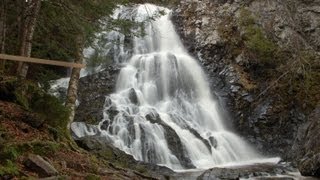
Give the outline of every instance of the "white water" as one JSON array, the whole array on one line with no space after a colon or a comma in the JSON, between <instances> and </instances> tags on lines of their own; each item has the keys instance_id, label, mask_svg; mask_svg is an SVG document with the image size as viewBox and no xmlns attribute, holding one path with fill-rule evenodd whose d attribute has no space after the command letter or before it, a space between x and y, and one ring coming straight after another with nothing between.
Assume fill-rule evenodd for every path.
<instances>
[{"instance_id":1,"label":"white water","mask_svg":"<svg viewBox=\"0 0 320 180\"><path fill-rule=\"evenodd\" d=\"M204 169L215 167L252 164L269 162L277 163L280 158L264 158L258 155L246 142L226 128L217 108L218 104L212 97L204 74L201 68L193 58L188 55L174 29L169 17L170 11L153 5L140 5L134 8L121 7L115 11L114 18L134 19L142 22L159 10L163 10L168 14L146 25L146 36L142 38L134 38L134 50L124 46L125 36L115 31L98 33L98 36L104 36L107 40L105 44L95 43L104 56L112 56L115 63L124 63L125 67L121 71L117 84L116 92L106 98L104 118L98 126L87 126L82 123L75 123L71 126L77 137L87 136L99 134L105 137L107 143L112 143L120 149L134 156L135 159L167 166L177 171L184 171L191 168ZM58 89L67 87L69 78L63 78L53 83L51 90L53 94L57 94ZM87 58L94 52L94 48L87 48L84 53ZM84 69L80 76L86 76L91 70ZM146 119L146 115L153 117L153 122ZM92 70L96 72L102 70L100 66ZM132 102L133 97L135 93L138 102ZM100 127L104 124L108 124L108 129ZM120 113L109 113L116 110ZM184 158L190 159L187 163Z\"/></svg>"},{"instance_id":2,"label":"white water","mask_svg":"<svg viewBox=\"0 0 320 180\"><path fill-rule=\"evenodd\" d=\"M134 48L132 56L121 70L117 83L116 92L107 97L105 105L104 118L99 125L108 124L108 129L100 129L100 133L110 142L127 153L133 155L135 159L167 166L176 170L190 168L179 156L179 152L185 156L195 168L202 169L229 164L247 162L257 162L263 160L242 138L228 130L225 126L223 120L218 111L218 104L211 94L205 75L195 59L188 55L179 38L169 17L170 10L148 4L137 6L135 10L136 14L135 21L143 21L159 10L165 11L166 15L146 24L145 30L147 35L142 38L134 38ZM167 140L171 134L174 129L176 139L172 141ZM146 116L152 117L153 121L151 122ZM111 116L111 112L118 112ZM125 51L122 46L121 53Z\"/></svg>"}]
</instances>

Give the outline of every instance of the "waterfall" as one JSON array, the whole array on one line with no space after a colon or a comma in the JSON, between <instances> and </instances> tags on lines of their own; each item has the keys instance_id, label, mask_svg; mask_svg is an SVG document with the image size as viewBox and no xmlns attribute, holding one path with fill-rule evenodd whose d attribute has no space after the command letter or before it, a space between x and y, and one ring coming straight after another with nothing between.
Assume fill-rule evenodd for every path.
<instances>
[{"instance_id":1,"label":"waterfall","mask_svg":"<svg viewBox=\"0 0 320 180\"><path fill-rule=\"evenodd\" d=\"M129 49L117 48L119 53L126 52L126 56L118 55L114 57L122 57L121 61L114 61L124 63L118 78L115 92L106 97L104 108L104 117L98 126L101 136L105 137L106 141L125 152L132 155L135 159L166 166L175 170L198 168L203 169L226 164L250 161L261 158L243 139L226 128L224 121L218 111L218 103L212 96L205 75L197 61L189 55L180 40L170 19L170 10L149 4L135 6L133 19L139 22L146 22L144 27L146 35L142 37L132 37L133 46L131 57L124 61L123 57L128 57ZM161 10L166 13L152 21L148 21L148 17L152 16ZM118 16L122 13L117 11Z\"/></svg>"}]
</instances>

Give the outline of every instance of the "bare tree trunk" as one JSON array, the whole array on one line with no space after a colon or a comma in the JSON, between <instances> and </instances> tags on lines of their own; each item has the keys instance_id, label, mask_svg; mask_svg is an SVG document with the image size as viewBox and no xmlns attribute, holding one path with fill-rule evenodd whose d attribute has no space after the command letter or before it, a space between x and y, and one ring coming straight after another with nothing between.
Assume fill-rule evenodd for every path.
<instances>
[{"instance_id":1,"label":"bare tree trunk","mask_svg":"<svg viewBox=\"0 0 320 180\"><path fill-rule=\"evenodd\" d=\"M4 54L5 52L5 47L6 33L7 29L6 22L6 2L5 0L1 0L2 2L2 4L0 12L0 53ZM5 66L5 60L1 60L0 58L0 70L4 70Z\"/></svg>"},{"instance_id":2,"label":"bare tree trunk","mask_svg":"<svg viewBox=\"0 0 320 180\"><path fill-rule=\"evenodd\" d=\"M70 126L74 119L75 113L76 104L77 96L78 86L80 75L80 68L73 68L71 74L68 88L67 95L66 103L65 105L70 111L70 112L68 127L66 128L70 129ZM76 58L74 62L77 63L83 63L83 51L84 41L82 36L80 34L77 39L77 49Z\"/></svg>"},{"instance_id":3,"label":"bare tree trunk","mask_svg":"<svg viewBox=\"0 0 320 180\"><path fill-rule=\"evenodd\" d=\"M27 3L27 7L25 8L23 18L25 18L22 27L22 32L20 50L20 55L23 56L30 57L31 55L32 45L32 41L38 15L40 10L41 4L41 0L29 0ZM28 70L28 66L29 67L27 63L19 63L18 68L18 74L21 78L25 78L27 74Z\"/></svg>"}]
</instances>

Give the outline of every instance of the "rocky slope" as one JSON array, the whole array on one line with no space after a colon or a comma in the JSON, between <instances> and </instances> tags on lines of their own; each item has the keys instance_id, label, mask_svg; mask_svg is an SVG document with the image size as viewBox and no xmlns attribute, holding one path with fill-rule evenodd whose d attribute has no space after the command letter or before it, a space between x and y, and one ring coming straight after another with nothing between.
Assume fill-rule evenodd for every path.
<instances>
[{"instance_id":1,"label":"rocky slope","mask_svg":"<svg viewBox=\"0 0 320 180\"><path fill-rule=\"evenodd\" d=\"M319 117L310 115L311 111L316 111L316 107L319 102L320 58L320 2L316 0L300 1L287 0L283 1L269 0L248 0L244 1L234 0L183 0L174 12L172 18L176 25L178 31L183 39L185 45L204 67L206 71L213 90L217 93L226 112L231 114L229 118L236 130L253 144L262 152L271 155L279 155L287 160L293 160L298 163L301 157L305 157L300 165L308 164L319 170L319 166L315 165L317 154L320 150L316 148L307 149L316 144L315 138L319 130L318 121ZM313 163L309 162L310 158Z\"/></svg>"},{"instance_id":2,"label":"rocky slope","mask_svg":"<svg viewBox=\"0 0 320 180\"><path fill-rule=\"evenodd\" d=\"M68 133L64 130L66 126L62 117L57 114L64 114L59 108L64 106L55 104L57 99L49 95L37 97L44 92L33 83L28 81L21 81L14 77L0 76L0 179L37 179L41 178L58 179L153 179L159 175L146 176L147 169L137 165L141 169L135 168L128 169L123 167L123 163L131 159L120 159L118 151L106 152L98 152L103 154L88 153L89 149L84 150L76 146L76 144L68 138ZM37 103L41 104L44 109L38 108ZM95 139L91 139L91 144L95 143ZM82 141L77 141L80 145Z\"/></svg>"}]
</instances>

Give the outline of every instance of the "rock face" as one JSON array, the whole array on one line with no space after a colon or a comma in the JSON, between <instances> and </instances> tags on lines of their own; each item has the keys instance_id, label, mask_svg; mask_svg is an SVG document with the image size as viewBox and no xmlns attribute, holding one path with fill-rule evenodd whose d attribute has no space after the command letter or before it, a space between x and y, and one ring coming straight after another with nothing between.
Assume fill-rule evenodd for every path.
<instances>
[{"instance_id":1,"label":"rock face","mask_svg":"<svg viewBox=\"0 0 320 180\"><path fill-rule=\"evenodd\" d=\"M134 170L143 171L143 173L147 173L151 175L153 177L159 179L163 179L167 176L171 176L175 173L170 169L169 168L156 165L139 161L137 161L130 155L118 149L107 143L106 139L100 136L85 136L85 137L77 139L76 142L79 146L80 147L88 151L97 155L97 156L110 162L115 162L119 165L123 167L129 168Z\"/></svg>"},{"instance_id":2,"label":"rock face","mask_svg":"<svg viewBox=\"0 0 320 180\"><path fill-rule=\"evenodd\" d=\"M37 173L40 177L46 177L53 176L58 174L58 171L48 162L44 160L41 156L37 155L32 155L31 153L25 163L25 166L31 169Z\"/></svg>"},{"instance_id":3,"label":"rock face","mask_svg":"<svg viewBox=\"0 0 320 180\"><path fill-rule=\"evenodd\" d=\"M302 175L309 176L313 176L320 177L320 140L319 142L320 136L320 106L317 107L311 114L309 117L309 122L311 123L308 123L307 128L304 134L299 137L304 143L300 149L298 156L302 158L299 163L299 169Z\"/></svg>"},{"instance_id":4,"label":"rock face","mask_svg":"<svg viewBox=\"0 0 320 180\"><path fill-rule=\"evenodd\" d=\"M196 168L192 163L187 154L187 152L182 143L177 133L168 125L162 121L159 115L160 114L154 113L156 114L150 114L146 115L146 119L152 123L156 123L162 126L165 130L165 135L168 145L169 148L173 155L174 155L178 158L181 163L182 166L189 169ZM148 146L143 145L142 149L143 148L148 148ZM141 143L144 144L145 144L145 142ZM142 129L141 129L142 131L144 130Z\"/></svg>"},{"instance_id":5,"label":"rock face","mask_svg":"<svg viewBox=\"0 0 320 180\"><path fill-rule=\"evenodd\" d=\"M294 160L303 174L318 176L319 172L319 145L317 140L320 132L316 105L320 99L319 92L320 46L320 4L318 0L263 0L183 0L173 13L172 18L185 45L191 54L197 58L207 73L209 82L223 108L221 110L237 132L247 139L262 152L266 154L279 155L287 160ZM80 121L96 125L103 117L102 110L105 103L105 96L111 93L115 88L117 77L120 67L112 65L99 73L85 77L80 80L79 105L76 112L75 121ZM183 154L183 149L174 149L174 145L170 147L174 153L181 152L180 157L188 165L188 160ZM130 101L138 106L136 91L130 91ZM171 144L178 144L174 134L168 128ZM111 118L119 113L116 109L109 109L107 113ZM149 116L148 120L153 123L161 123L161 119ZM107 130L110 122L106 121L101 124L101 129ZM308 74L317 77L312 80L308 79ZM216 144L215 138L211 138L209 143ZM301 89L305 89L309 91L302 94Z\"/></svg>"},{"instance_id":6,"label":"rock face","mask_svg":"<svg viewBox=\"0 0 320 180\"><path fill-rule=\"evenodd\" d=\"M228 112L229 116L227 116L238 132L265 154L279 155L286 159L295 159L297 156L296 152L289 153L297 136L299 127L307 123L307 116L314 107L314 103L320 100L318 93L314 92L313 104L309 105L298 98L299 90L295 89L292 84L279 86L280 83L286 84L293 77L299 74L299 70L293 68L292 64L299 63L293 56L298 57L301 52L308 51L315 55L315 62L319 64L320 38L320 2L315 0L306 1L298 0L287 0L283 1L269 0L264 1L256 0L247 0L243 1L235 0L184 0L174 11L172 17L178 32L182 38L185 45L193 56L199 59L199 63L204 67L212 88L217 94L223 107L222 111ZM302 79L299 83L304 84ZM302 84L300 89L305 88Z\"/></svg>"},{"instance_id":7,"label":"rock face","mask_svg":"<svg viewBox=\"0 0 320 180\"><path fill-rule=\"evenodd\" d=\"M79 105L77 108L75 116L75 121L85 122L93 124L100 122L103 118L103 108L105 101L105 96L111 93L115 90L116 83L118 74L120 70L120 67L116 65L110 65L100 72L99 73L87 76L80 79L78 97Z\"/></svg>"},{"instance_id":8,"label":"rock face","mask_svg":"<svg viewBox=\"0 0 320 180\"><path fill-rule=\"evenodd\" d=\"M217 180L228 179L228 180L232 179L236 180L237 179L282 179L291 180L295 179L288 174L288 173L292 171L292 168L286 165L282 165L278 164L279 165L269 164L258 164L254 165L250 165L237 167L237 166L233 167L217 168L215 168L207 170L198 177L197 180ZM280 177L276 175L281 175L284 177Z\"/></svg>"},{"instance_id":9,"label":"rock face","mask_svg":"<svg viewBox=\"0 0 320 180\"><path fill-rule=\"evenodd\" d=\"M80 147L109 161L118 163L120 166L141 171L147 171L154 177L164 179L165 176L173 174L173 171L168 168L148 163L137 161L131 156L111 145L105 137L100 136L96 125L103 120L103 110L106 100L107 102L106 96L114 92L118 75L121 67L117 65L110 65L104 70L98 73L84 77L80 79L78 97L79 104L76 110L75 121L71 126L72 133L75 140ZM120 112L111 108L106 111L111 119ZM138 104L138 102L135 91L131 91L131 101L136 104ZM99 128L106 130L109 126L108 121L104 121ZM179 154L179 157L185 158L185 162L192 165L189 159L185 157L183 153ZM84 131L79 131L79 129L84 129Z\"/></svg>"}]
</instances>

